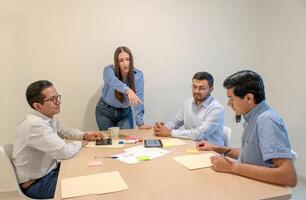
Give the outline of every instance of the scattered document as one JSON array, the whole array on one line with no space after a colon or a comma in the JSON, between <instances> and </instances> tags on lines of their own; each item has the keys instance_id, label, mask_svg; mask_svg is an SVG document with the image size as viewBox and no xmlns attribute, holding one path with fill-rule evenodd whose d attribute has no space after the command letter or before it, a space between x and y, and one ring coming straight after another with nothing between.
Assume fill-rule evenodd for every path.
<instances>
[{"instance_id":1,"label":"scattered document","mask_svg":"<svg viewBox=\"0 0 306 200\"><path fill-rule=\"evenodd\" d=\"M139 146L132 147L130 148L124 149L124 151L130 154L132 154L137 157L140 156L149 156L151 159L163 156L170 152L171 151L160 148L145 148L145 147L141 145Z\"/></svg>"},{"instance_id":2,"label":"scattered document","mask_svg":"<svg viewBox=\"0 0 306 200\"><path fill-rule=\"evenodd\" d=\"M128 164L132 164L140 162L138 161L150 160L158 157L163 156L170 152L171 151L160 148L145 148L145 147L141 145L139 146L132 147L130 148L124 149L125 153L117 154L113 156L119 157L117 159ZM138 159L140 158L147 158L145 159Z\"/></svg>"},{"instance_id":3,"label":"scattered document","mask_svg":"<svg viewBox=\"0 0 306 200\"><path fill-rule=\"evenodd\" d=\"M165 139L161 139L163 146L164 147L168 147L173 146L182 145L186 144L183 140L176 138L169 138Z\"/></svg>"},{"instance_id":4,"label":"scattered document","mask_svg":"<svg viewBox=\"0 0 306 200\"><path fill-rule=\"evenodd\" d=\"M134 164L139 162L136 156L132 154L130 154L126 152L124 153L113 155L116 156L118 160L127 164Z\"/></svg>"},{"instance_id":5,"label":"scattered document","mask_svg":"<svg viewBox=\"0 0 306 200\"><path fill-rule=\"evenodd\" d=\"M193 155L189 155L173 157L174 161L175 160L179 163L191 170L196 169L208 167L211 167L212 165L210 159L211 156L215 156L215 154L211 153L203 153L205 154Z\"/></svg>"},{"instance_id":6,"label":"scattered document","mask_svg":"<svg viewBox=\"0 0 306 200\"><path fill-rule=\"evenodd\" d=\"M112 172L102 173L84 176L83 176L61 179L61 190L62 198L68 198L86 195L95 194L101 194L127 190L128 188L127 184L125 182L118 171L114 171Z\"/></svg>"},{"instance_id":7,"label":"scattered document","mask_svg":"<svg viewBox=\"0 0 306 200\"><path fill-rule=\"evenodd\" d=\"M92 148L123 148L124 146L124 144L119 144L119 141L123 141L121 140L112 140L112 145L96 145L96 142L94 141L89 142L86 146L85 144L85 147Z\"/></svg>"}]
</instances>

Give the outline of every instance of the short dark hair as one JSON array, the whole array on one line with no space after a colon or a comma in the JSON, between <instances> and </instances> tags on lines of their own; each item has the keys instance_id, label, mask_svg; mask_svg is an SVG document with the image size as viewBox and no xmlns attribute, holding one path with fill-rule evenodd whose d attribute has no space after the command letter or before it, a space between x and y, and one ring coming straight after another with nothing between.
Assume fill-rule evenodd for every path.
<instances>
[{"instance_id":1,"label":"short dark hair","mask_svg":"<svg viewBox=\"0 0 306 200\"><path fill-rule=\"evenodd\" d=\"M210 73L206 72L198 72L193 76L192 81L193 79L202 80L207 80L208 82L209 87L212 87L214 83L214 79L212 75Z\"/></svg>"},{"instance_id":2,"label":"short dark hair","mask_svg":"<svg viewBox=\"0 0 306 200\"><path fill-rule=\"evenodd\" d=\"M49 81L45 80L40 80L35 82L34 82L30 84L27 88L26 93L26 98L29 105L34 109L36 109L33 107L33 103L41 103L43 104L45 96L41 92L45 89L50 87L54 85Z\"/></svg>"},{"instance_id":3,"label":"short dark hair","mask_svg":"<svg viewBox=\"0 0 306 200\"><path fill-rule=\"evenodd\" d=\"M250 70L241 70L231 75L225 79L223 84L224 88L229 89L234 88L233 91L234 95L240 97L241 99L245 97L246 94L250 93L254 95L255 103L258 104L262 101L265 100L265 95L264 84L262 79L260 75Z\"/></svg>"}]
</instances>

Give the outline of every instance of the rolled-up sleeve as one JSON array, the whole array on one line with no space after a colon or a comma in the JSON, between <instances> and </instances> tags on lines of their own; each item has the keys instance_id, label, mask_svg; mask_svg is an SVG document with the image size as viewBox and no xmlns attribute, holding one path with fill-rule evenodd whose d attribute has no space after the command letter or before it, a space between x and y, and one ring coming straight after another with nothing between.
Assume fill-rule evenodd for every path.
<instances>
[{"instance_id":1,"label":"rolled-up sleeve","mask_svg":"<svg viewBox=\"0 0 306 200\"><path fill-rule=\"evenodd\" d=\"M263 159L266 162L274 158L287 158L292 159L291 148L288 137L286 133L287 131L284 124L281 120L276 117L273 117L269 116L267 117L262 117L258 119L258 125L257 123L258 133L258 138L260 141L260 148L262 153Z\"/></svg>"}]
</instances>

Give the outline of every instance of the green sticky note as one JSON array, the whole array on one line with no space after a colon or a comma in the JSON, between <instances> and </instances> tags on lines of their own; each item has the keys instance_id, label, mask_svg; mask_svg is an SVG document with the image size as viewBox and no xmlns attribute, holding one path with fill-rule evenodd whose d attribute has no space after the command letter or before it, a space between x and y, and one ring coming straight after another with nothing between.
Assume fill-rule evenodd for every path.
<instances>
[{"instance_id":1,"label":"green sticky note","mask_svg":"<svg viewBox=\"0 0 306 200\"><path fill-rule=\"evenodd\" d=\"M123 134L119 134L118 137L118 138L123 139L127 139L125 138L129 137Z\"/></svg>"},{"instance_id":2,"label":"green sticky note","mask_svg":"<svg viewBox=\"0 0 306 200\"><path fill-rule=\"evenodd\" d=\"M151 160L149 156L138 156L137 159L139 161L146 161Z\"/></svg>"}]
</instances>

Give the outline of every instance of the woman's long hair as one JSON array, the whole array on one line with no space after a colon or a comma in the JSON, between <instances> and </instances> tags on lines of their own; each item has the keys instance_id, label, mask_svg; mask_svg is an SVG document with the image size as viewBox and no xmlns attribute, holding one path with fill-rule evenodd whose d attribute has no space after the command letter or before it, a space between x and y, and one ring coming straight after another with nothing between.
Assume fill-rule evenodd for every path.
<instances>
[{"instance_id":1,"label":"woman's long hair","mask_svg":"<svg viewBox=\"0 0 306 200\"><path fill-rule=\"evenodd\" d=\"M129 70L127 78L127 83L128 87L134 91L136 94L135 88L134 69L133 56L129 48L122 46L117 48L114 54L114 55L115 75L117 76L119 80L123 81L122 75L120 70L119 61L118 57L120 53L124 52L128 54L129 56ZM115 91L115 97L121 102L123 102L124 98L124 94L116 90Z\"/></svg>"}]
</instances>

